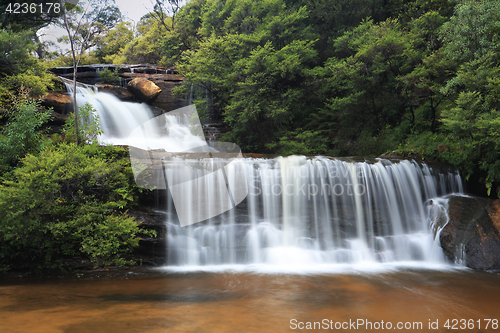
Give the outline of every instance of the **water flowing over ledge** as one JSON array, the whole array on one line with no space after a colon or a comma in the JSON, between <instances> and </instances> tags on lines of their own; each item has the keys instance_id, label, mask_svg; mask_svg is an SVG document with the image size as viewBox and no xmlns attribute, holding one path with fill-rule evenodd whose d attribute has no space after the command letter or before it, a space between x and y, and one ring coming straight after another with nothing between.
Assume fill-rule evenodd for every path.
<instances>
[{"instance_id":1,"label":"water flowing over ledge","mask_svg":"<svg viewBox=\"0 0 500 333\"><path fill-rule=\"evenodd\" d=\"M463 193L462 180L456 170L446 170L407 160L393 161L381 159L360 162L322 157L293 156L270 159L238 158L229 163L220 158L183 158L175 155L170 157L164 171L167 179L191 179L194 186L180 193L184 211L193 212L202 209L226 211L205 221L186 227L180 227L171 193L168 189L164 207L166 218L167 269L181 271L206 270L310 271L358 269L369 270L402 266L423 268L448 267L429 215L431 205L428 200L452 193ZM198 144L199 136L193 135L184 120L172 115L163 116L162 128L152 129L147 142L139 137L129 136L133 131L154 117L146 104L125 103L108 94L95 92L82 87L78 89L78 105L90 102L97 111L104 134L100 140L116 144L126 144L145 149L162 148L169 152L183 152L186 145ZM216 209L226 185L244 183L248 192L247 197L233 209Z\"/></svg>"},{"instance_id":2,"label":"water flowing over ledge","mask_svg":"<svg viewBox=\"0 0 500 333\"><path fill-rule=\"evenodd\" d=\"M273 271L318 270L343 270L353 268L375 270L380 269L381 262L388 268L397 265L425 267L438 267L446 264L438 239L434 237L429 217L430 205L425 204L427 200L449 193L463 191L460 176L454 171L441 171L422 164L405 160L395 162L380 160L375 163L347 161L323 157L307 158L302 155L275 159L239 159L226 167L229 183L236 174L245 173L249 192L245 201L234 209L204 222L183 228L176 221L175 208L171 200L167 200L167 265L175 270L222 269ZM209 161L178 159L177 166L166 171L176 173L172 177L194 177L200 165ZM217 197L217 172L204 179L208 197ZM185 201L191 204L191 209L197 209L197 202L191 202L191 197L186 194ZM214 165L218 161L210 161Z\"/></svg>"}]
</instances>

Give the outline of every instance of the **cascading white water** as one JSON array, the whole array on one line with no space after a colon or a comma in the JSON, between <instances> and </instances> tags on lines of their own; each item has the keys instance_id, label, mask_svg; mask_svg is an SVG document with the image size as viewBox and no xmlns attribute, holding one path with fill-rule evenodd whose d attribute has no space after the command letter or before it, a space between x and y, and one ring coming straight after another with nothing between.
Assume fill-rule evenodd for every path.
<instances>
[{"instance_id":1,"label":"cascading white water","mask_svg":"<svg viewBox=\"0 0 500 333\"><path fill-rule=\"evenodd\" d=\"M93 107L95 111L95 115L99 117L99 121L103 134L99 136L98 141L104 143L118 145L132 145L139 148L146 149L164 149L171 152L179 152L184 151L193 146L196 147L207 143L193 135L187 126L184 124L189 122L173 115L165 115L161 122L164 126L152 127L148 127L148 135L147 139L140 133L134 132L140 125L145 123L154 118L154 116L148 105L144 103L123 102L113 95L106 93L98 92L94 86L77 83L77 104L79 108L86 103L90 103ZM65 79L63 80L69 93L73 94L73 81Z\"/></svg>"},{"instance_id":2,"label":"cascading white water","mask_svg":"<svg viewBox=\"0 0 500 333\"><path fill-rule=\"evenodd\" d=\"M356 162L323 157L307 158L301 155L275 159L242 159L234 162L229 171L229 176L243 172L247 178L249 193L246 201L235 209L207 221L183 228L175 221L174 205L168 205L169 215L167 226L168 265L271 264L275 266L304 266L328 264L348 264L389 262L394 263L445 263L442 252L429 223L429 207L424 204L427 199L453 192L462 192L462 184L459 174L452 172L439 172L426 165L405 160L393 162L387 160ZM217 163L217 161L180 160L176 162L183 164L184 168L176 168L174 172L186 173L182 177L194 177L201 163ZM208 196L215 196L218 191L215 179L207 178Z\"/></svg>"},{"instance_id":3,"label":"cascading white water","mask_svg":"<svg viewBox=\"0 0 500 333\"><path fill-rule=\"evenodd\" d=\"M183 267L198 269L205 267L234 267L238 264L246 267L258 265L278 267L314 268L330 265L372 265L381 263L416 264L445 263L438 237L435 238L429 218L430 206L425 204L428 199L455 192L463 193L462 182L458 173L453 171L441 171L424 164L405 160L393 161L381 159L361 162L323 157L307 158L302 155L272 159L237 159L228 164L219 159L186 159L173 156L165 170L168 179L198 179L196 186L181 193L184 211L193 212L202 209L218 211L215 206L224 202L218 198L226 185L244 181L248 190L248 197L235 208L208 220L185 227L180 226L171 196L167 190L166 220L167 263L168 267ZM173 116L167 116L159 129L148 128L148 139L128 135L154 116L145 104L123 103L109 94L93 92L83 88L78 91L78 105L90 102L97 111L104 133L100 140L118 144L127 144L145 148L163 148L168 152L185 151L191 146L199 146L207 143L192 134L184 122ZM206 172L220 169L225 165L225 183L221 181L221 172Z\"/></svg>"}]
</instances>

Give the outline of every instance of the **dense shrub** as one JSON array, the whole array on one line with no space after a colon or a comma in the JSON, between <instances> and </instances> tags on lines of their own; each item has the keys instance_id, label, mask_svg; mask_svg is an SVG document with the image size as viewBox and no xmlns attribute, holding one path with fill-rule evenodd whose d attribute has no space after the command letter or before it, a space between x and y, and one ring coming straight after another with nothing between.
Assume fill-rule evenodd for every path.
<instances>
[{"instance_id":1,"label":"dense shrub","mask_svg":"<svg viewBox=\"0 0 500 333\"><path fill-rule=\"evenodd\" d=\"M123 149L93 145L79 146L64 143L56 147L51 147L41 152L39 156L27 155L21 162L22 166L15 170L0 186L0 264L4 267L20 262L36 263L41 268L61 265L64 258L79 256L90 258L95 265L106 264L125 264L122 254L130 251L138 242L139 229L134 219L126 215L124 209L134 202L137 192L127 159L120 158Z\"/></svg>"},{"instance_id":2,"label":"dense shrub","mask_svg":"<svg viewBox=\"0 0 500 333\"><path fill-rule=\"evenodd\" d=\"M18 161L28 153L35 154L44 148L46 141L39 130L42 125L48 121L50 117L50 113L41 107L38 101L29 97L30 90L22 88L18 91L18 95L10 94L11 106L5 111L9 121L2 131L3 136L0 136L0 169L4 171L9 169L17 165Z\"/></svg>"}]
</instances>

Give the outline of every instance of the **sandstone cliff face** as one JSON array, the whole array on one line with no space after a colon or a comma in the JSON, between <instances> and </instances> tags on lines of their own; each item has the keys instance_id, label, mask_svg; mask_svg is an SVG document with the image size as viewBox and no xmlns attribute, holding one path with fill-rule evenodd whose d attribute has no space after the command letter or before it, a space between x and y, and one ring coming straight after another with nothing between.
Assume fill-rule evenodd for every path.
<instances>
[{"instance_id":1,"label":"sandstone cliff face","mask_svg":"<svg viewBox=\"0 0 500 333\"><path fill-rule=\"evenodd\" d=\"M71 104L71 97L68 95L63 93L57 92L50 92L42 98L42 105L46 107L51 107L56 112L62 114L68 111L70 111L69 108Z\"/></svg>"},{"instance_id":2,"label":"sandstone cliff face","mask_svg":"<svg viewBox=\"0 0 500 333\"><path fill-rule=\"evenodd\" d=\"M478 270L500 270L500 200L492 200L487 198L454 196L450 198L448 209L449 220L447 224L441 232L440 237L441 245L446 256L453 260L461 259L464 260L467 267Z\"/></svg>"}]
</instances>

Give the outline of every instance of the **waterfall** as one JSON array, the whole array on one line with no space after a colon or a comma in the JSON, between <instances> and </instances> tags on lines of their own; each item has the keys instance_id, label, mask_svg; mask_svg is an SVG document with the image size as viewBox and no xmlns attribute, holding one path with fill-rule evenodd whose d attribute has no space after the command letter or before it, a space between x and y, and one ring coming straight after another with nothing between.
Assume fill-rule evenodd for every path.
<instances>
[{"instance_id":1,"label":"waterfall","mask_svg":"<svg viewBox=\"0 0 500 333\"><path fill-rule=\"evenodd\" d=\"M193 187L185 186L173 197L171 188L167 192L165 205L167 254L166 263L169 268L232 267L291 267L296 269L342 266L418 265L446 264L439 242L439 235L429 216L434 206L428 200L452 193L463 193L462 180L457 171L438 168L422 163L405 160L372 159L360 161L339 158L294 156L269 159L259 158L235 158L230 164L222 158L204 158L171 156L165 165L164 178L180 183L195 179ZM144 127L154 118L146 104L125 103L110 95L78 87L78 105L88 102L94 106L104 132L100 139L107 142L130 145L144 149L162 148L167 152L181 152L207 144L200 136L193 135L189 120L171 115L155 117L157 125ZM231 209L221 196L237 184L244 184L246 196L234 201L235 208ZM210 216L206 220L182 228L177 212L187 215ZM147 131L147 140L141 135Z\"/></svg>"},{"instance_id":2,"label":"waterfall","mask_svg":"<svg viewBox=\"0 0 500 333\"><path fill-rule=\"evenodd\" d=\"M248 198L234 209L204 222L181 228L175 218L175 207L168 204L167 237L168 265L180 265L267 264L278 266L308 266L331 264L420 263L445 263L438 239L434 235L429 218L430 206L425 204L428 199L454 192L462 192L462 184L459 174L453 171L435 169L425 164L404 160L391 162L383 159L360 162L322 157L307 158L303 156L292 156L273 159L240 159L231 167L247 175ZM189 173L206 160L180 161L185 166L177 171ZM207 197L217 196L216 178L206 180L208 185ZM195 209L197 202L191 202L188 195L184 198Z\"/></svg>"},{"instance_id":3,"label":"waterfall","mask_svg":"<svg viewBox=\"0 0 500 333\"><path fill-rule=\"evenodd\" d=\"M143 104L128 102L123 102L116 97L110 94L98 92L97 87L77 82L77 104L79 108L86 103L90 103L93 107L95 111L95 116L99 117L99 121L103 134L98 137L99 142L118 145L133 145L142 149L165 148L169 151L178 151L179 145L190 140L189 135L189 130L183 125L181 120L173 116L166 116L162 123L173 132L170 136L165 134L165 128L155 127L148 128L150 140L146 141L143 135L133 135L134 131L138 126L147 122L155 117L147 104ZM73 94L73 81L62 78L69 93ZM150 139L155 137L159 140Z\"/></svg>"}]
</instances>

